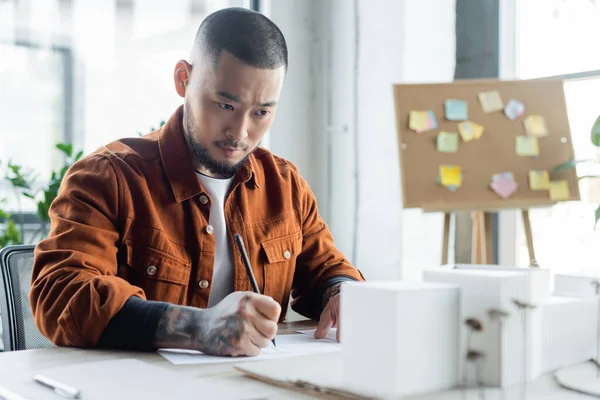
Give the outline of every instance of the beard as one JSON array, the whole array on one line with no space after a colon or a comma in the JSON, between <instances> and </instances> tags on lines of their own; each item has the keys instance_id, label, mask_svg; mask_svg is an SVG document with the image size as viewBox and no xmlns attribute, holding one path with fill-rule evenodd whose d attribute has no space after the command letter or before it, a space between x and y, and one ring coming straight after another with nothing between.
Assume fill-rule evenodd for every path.
<instances>
[{"instance_id":1,"label":"beard","mask_svg":"<svg viewBox=\"0 0 600 400\"><path fill-rule=\"evenodd\" d=\"M191 153L202 166L211 173L222 178L229 178L235 175L243 166L247 164L249 156L253 153L255 149L250 152L240 161L234 164L225 160L221 161L214 159L210 154L209 148L205 146L195 139L194 132L196 132L196 126L187 107L184 114L184 131ZM212 142L216 146L234 148L246 151L249 147L238 141L230 139L225 139Z\"/></svg>"}]
</instances>

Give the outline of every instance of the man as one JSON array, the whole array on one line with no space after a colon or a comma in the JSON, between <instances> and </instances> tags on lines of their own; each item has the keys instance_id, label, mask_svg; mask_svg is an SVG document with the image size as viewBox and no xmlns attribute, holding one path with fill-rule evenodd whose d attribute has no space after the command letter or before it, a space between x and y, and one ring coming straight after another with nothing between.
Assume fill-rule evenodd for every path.
<instances>
[{"instance_id":1,"label":"man","mask_svg":"<svg viewBox=\"0 0 600 400\"><path fill-rule=\"evenodd\" d=\"M273 120L287 68L287 49L284 37L275 24L259 13L234 7L213 13L202 22L195 39L190 63L181 59L174 69L175 90L185 101L162 128L141 138L122 139L101 148L71 167L51 208L52 227L49 236L36 247L30 301L39 330L58 345L102 347L150 350L163 347L193 349L216 355L257 355L277 333L277 322L283 320L291 294L293 309L320 322L315 337L323 337L339 320L339 286L342 281L365 279L335 248L330 232L319 215L314 195L292 164L258 147ZM232 240L235 233L242 235L261 294L252 293L250 283L240 252Z\"/></svg>"}]
</instances>

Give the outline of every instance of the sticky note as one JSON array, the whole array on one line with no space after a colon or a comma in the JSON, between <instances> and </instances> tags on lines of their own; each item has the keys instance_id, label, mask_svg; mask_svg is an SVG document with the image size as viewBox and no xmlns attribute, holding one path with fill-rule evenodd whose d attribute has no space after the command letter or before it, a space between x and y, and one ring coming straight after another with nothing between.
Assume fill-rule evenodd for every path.
<instances>
[{"instance_id":1,"label":"sticky note","mask_svg":"<svg viewBox=\"0 0 600 400\"><path fill-rule=\"evenodd\" d=\"M556 181L550 181L549 193L550 199L557 201L566 200L570 199L570 194L569 185L566 180L560 180Z\"/></svg>"},{"instance_id":2,"label":"sticky note","mask_svg":"<svg viewBox=\"0 0 600 400\"><path fill-rule=\"evenodd\" d=\"M437 129L437 120L435 115L433 111L410 111L409 120L409 128L419 133L425 132L430 130Z\"/></svg>"},{"instance_id":3,"label":"sticky note","mask_svg":"<svg viewBox=\"0 0 600 400\"><path fill-rule=\"evenodd\" d=\"M529 170L529 185L531 190L549 190L550 186L550 182L549 175L548 171L544 170Z\"/></svg>"},{"instance_id":4,"label":"sticky note","mask_svg":"<svg viewBox=\"0 0 600 400\"><path fill-rule=\"evenodd\" d=\"M535 157L539 155L539 145L538 141L536 137L528 136L516 136L516 148L515 150L517 155L522 156L528 156Z\"/></svg>"},{"instance_id":5,"label":"sticky note","mask_svg":"<svg viewBox=\"0 0 600 400\"><path fill-rule=\"evenodd\" d=\"M505 114L509 120L515 120L519 118L523 115L525 108L524 104L523 103L519 101L514 99L510 99L508 103L506 105L504 109Z\"/></svg>"},{"instance_id":6,"label":"sticky note","mask_svg":"<svg viewBox=\"0 0 600 400\"><path fill-rule=\"evenodd\" d=\"M465 121L458 124L458 129L463 141L468 142L472 140L478 139L481 137L484 130L484 127L471 121Z\"/></svg>"},{"instance_id":7,"label":"sticky note","mask_svg":"<svg viewBox=\"0 0 600 400\"><path fill-rule=\"evenodd\" d=\"M468 107L466 101L457 99L447 99L445 102L445 111L446 119L453 121L463 121L467 119L467 113L468 115L467 109Z\"/></svg>"},{"instance_id":8,"label":"sticky note","mask_svg":"<svg viewBox=\"0 0 600 400\"><path fill-rule=\"evenodd\" d=\"M544 136L548 135L548 133L544 117L540 115L528 115L524 121L525 129L528 135L537 137Z\"/></svg>"},{"instance_id":9,"label":"sticky note","mask_svg":"<svg viewBox=\"0 0 600 400\"><path fill-rule=\"evenodd\" d=\"M492 180L490 186L493 191L500 197L503 199L510 197L518 188L518 183L514 181L514 177L512 172L505 172L501 173L492 175Z\"/></svg>"},{"instance_id":10,"label":"sticky note","mask_svg":"<svg viewBox=\"0 0 600 400\"><path fill-rule=\"evenodd\" d=\"M439 152L454 153L458 152L458 144L459 140L458 138L458 134L453 132L447 132L441 131L437 137L437 149Z\"/></svg>"},{"instance_id":11,"label":"sticky note","mask_svg":"<svg viewBox=\"0 0 600 400\"><path fill-rule=\"evenodd\" d=\"M501 179L504 179L514 181L514 176L512 172L501 172L503 173L499 173L492 175L492 182L496 182Z\"/></svg>"},{"instance_id":12,"label":"sticky note","mask_svg":"<svg viewBox=\"0 0 600 400\"><path fill-rule=\"evenodd\" d=\"M445 186L449 186L460 187L462 183L462 175L460 166L452 165L440 165L440 183Z\"/></svg>"},{"instance_id":13,"label":"sticky note","mask_svg":"<svg viewBox=\"0 0 600 400\"><path fill-rule=\"evenodd\" d=\"M481 104L483 111L487 113L503 110L504 106L503 102L500 95L498 91L494 90L495 91L482 92L478 94L479 100Z\"/></svg>"}]
</instances>

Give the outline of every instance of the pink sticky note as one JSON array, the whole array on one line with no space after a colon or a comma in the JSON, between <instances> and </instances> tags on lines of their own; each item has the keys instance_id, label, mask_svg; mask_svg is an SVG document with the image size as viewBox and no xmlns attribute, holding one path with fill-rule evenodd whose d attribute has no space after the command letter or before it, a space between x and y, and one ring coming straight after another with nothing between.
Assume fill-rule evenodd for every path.
<instances>
[{"instance_id":1,"label":"pink sticky note","mask_svg":"<svg viewBox=\"0 0 600 400\"><path fill-rule=\"evenodd\" d=\"M490 186L494 192L498 195L503 199L510 197L518 188L518 184L508 176L504 175L495 176Z\"/></svg>"}]
</instances>

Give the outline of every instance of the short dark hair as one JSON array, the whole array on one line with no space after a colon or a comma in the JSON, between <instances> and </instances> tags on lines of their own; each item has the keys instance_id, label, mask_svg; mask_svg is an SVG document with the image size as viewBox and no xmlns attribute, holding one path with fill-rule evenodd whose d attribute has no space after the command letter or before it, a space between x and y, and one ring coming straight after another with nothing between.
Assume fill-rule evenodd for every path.
<instances>
[{"instance_id":1,"label":"short dark hair","mask_svg":"<svg viewBox=\"0 0 600 400\"><path fill-rule=\"evenodd\" d=\"M201 54L216 65L219 57L223 50L227 51L240 60L249 65L264 69L274 69L284 66L287 71L288 63L288 54L286 42L282 33L275 23L261 13L244 8L231 7L217 11L207 16L201 24L197 32L194 43L194 51L200 50Z\"/></svg>"}]
</instances>

